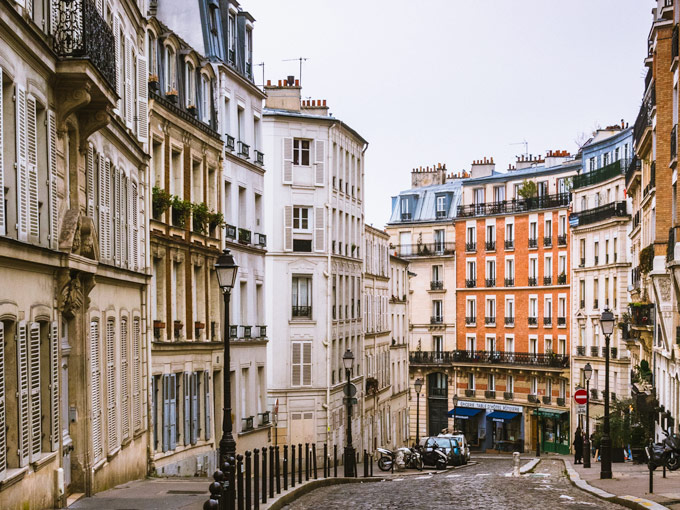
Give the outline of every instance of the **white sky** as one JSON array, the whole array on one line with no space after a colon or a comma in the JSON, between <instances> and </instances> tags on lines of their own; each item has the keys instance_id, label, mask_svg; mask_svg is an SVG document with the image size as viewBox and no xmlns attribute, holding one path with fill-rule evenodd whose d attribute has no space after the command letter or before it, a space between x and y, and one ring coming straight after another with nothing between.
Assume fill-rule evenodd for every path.
<instances>
[{"instance_id":1,"label":"white sky","mask_svg":"<svg viewBox=\"0 0 680 510\"><path fill-rule=\"evenodd\" d=\"M528 140L530 154L543 154L550 149L576 150L575 139L597 127L625 121L633 125L640 105L646 70L643 65L654 0L389 0L245 0L242 4L256 19L254 38L254 61L265 63L265 79L277 80L289 75L299 76L299 63L282 60L308 56L302 70L302 98L327 99L332 114L350 125L369 141L365 169L365 218L367 223L382 228L390 216L390 197L409 187L411 168L445 162L449 171L469 169L471 160L494 156L497 170L504 170L525 147L511 144ZM262 67L254 67L256 82L262 84Z\"/></svg>"}]
</instances>

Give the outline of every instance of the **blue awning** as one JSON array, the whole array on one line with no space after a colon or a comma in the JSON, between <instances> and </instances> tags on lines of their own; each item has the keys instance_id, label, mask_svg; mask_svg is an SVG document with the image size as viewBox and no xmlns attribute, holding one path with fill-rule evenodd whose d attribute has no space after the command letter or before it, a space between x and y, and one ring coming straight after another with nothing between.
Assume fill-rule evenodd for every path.
<instances>
[{"instance_id":1,"label":"blue awning","mask_svg":"<svg viewBox=\"0 0 680 510\"><path fill-rule=\"evenodd\" d=\"M461 407L457 407L455 410L455 418L466 419L473 416L477 415L482 409L477 409ZM451 409L448 413L448 417L454 417L454 409Z\"/></svg>"},{"instance_id":2,"label":"blue awning","mask_svg":"<svg viewBox=\"0 0 680 510\"><path fill-rule=\"evenodd\" d=\"M494 411L486 416L490 418L495 421L504 422L509 421L515 418L521 414L517 413L507 412L501 411Z\"/></svg>"}]
</instances>

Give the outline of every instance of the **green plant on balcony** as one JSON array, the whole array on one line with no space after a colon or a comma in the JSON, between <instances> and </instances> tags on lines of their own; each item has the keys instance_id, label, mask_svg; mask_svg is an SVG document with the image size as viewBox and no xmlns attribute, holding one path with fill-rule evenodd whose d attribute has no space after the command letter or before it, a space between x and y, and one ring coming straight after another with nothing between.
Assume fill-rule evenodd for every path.
<instances>
[{"instance_id":1,"label":"green plant on balcony","mask_svg":"<svg viewBox=\"0 0 680 510\"><path fill-rule=\"evenodd\" d=\"M155 219L160 219L161 215L168 210L168 209L172 204L172 196L168 192L156 186L152 190L152 214Z\"/></svg>"},{"instance_id":2,"label":"green plant on balcony","mask_svg":"<svg viewBox=\"0 0 680 510\"><path fill-rule=\"evenodd\" d=\"M186 225L186 223L190 216L192 211L192 203L177 196L173 196L171 206L172 204L172 221L173 225L180 228L184 228Z\"/></svg>"},{"instance_id":3,"label":"green plant on balcony","mask_svg":"<svg viewBox=\"0 0 680 510\"><path fill-rule=\"evenodd\" d=\"M208 219L210 212L206 204L204 203L192 203L193 221L193 231L201 234L205 233L208 223Z\"/></svg>"},{"instance_id":4,"label":"green plant on balcony","mask_svg":"<svg viewBox=\"0 0 680 510\"><path fill-rule=\"evenodd\" d=\"M525 179L522 183L521 187L518 191L518 194L525 199L529 199L534 197L538 194L538 189L535 181Z\"/></svg>"},{"instance_id":5,"label":"green plant on balcony","mask_svg":"<svg viewBox=\"0 0 680 510\"><path fill-rule=\"evenodd\" d=\"M214 212L212 211L208 213L208 225L211 232L218 227L222 227L225 223L223 214L220 212Z\"/></svg>"},{"instance_id":6,"label":"green plant on balcony","mask_svg":"<svg viewBox=\"0 0 680 510\"><path fill-rule=\"evenodd\" d=\"M653 266L654 253L654 249L653 245L649 245L642 250L641 250L639 258L640 262L640 269L642 273L648 273L652 270Z\"/></svg>"}]
</instances>

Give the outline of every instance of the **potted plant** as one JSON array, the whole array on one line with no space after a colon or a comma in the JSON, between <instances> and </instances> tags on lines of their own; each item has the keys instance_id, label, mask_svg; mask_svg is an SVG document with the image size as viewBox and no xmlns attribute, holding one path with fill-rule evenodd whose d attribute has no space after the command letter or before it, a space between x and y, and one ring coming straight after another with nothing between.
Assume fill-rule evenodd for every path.
<instances>
[{"instance_id":1,"label":"potted plant","mask_svg":"<svg viewBox=\"0 0 680 510\"><path fill-rule=\"evenodd\" d=\"M178 100L178 92L176 89L172 88L166 92L166 97L171 103L176 104L177 104Z\"/></svg>"},{"instance_id":2,"label":"potted plant","mask_svg":"<svg viewBox=\"0 0 680 510\"><path fill-rule=\"evenodd\" d=\"M168 192L156 186L152 190L152 214L154 219L160 220L162 215L172 204L172 196Z\"/></svg>"},{"instance_id":3,"label":"potted plant","mask_svg":"<svg viewBox=\"0 0 680 510\"><path fill-rule=\"evenodd\" d=\"M149 90L154 93L158 93L160 89L160 84L158 76L155 74L150 74L148 80Z\"/></svg>"},{"instance_id":4,"label":"potted plant","mask_svg":"<svg viewBox=\"0 0 680 510\"><path fill-rule=\"evenodd\" d=\"M164 329L165 327L165 322L158 320L154 320L153 327L159 329Z\"/></svg>"},{"instance_id":5,"label":"potted plant","mask_svg":"<svg viewBox=\"0 0 680 510\"><path fill-rule=\"evenodd\" d=\"M188 113L195 117L197 116L197 109L196 105L192 104L187 105L187 109Z\"/></svg>"},{"instance_id":6,"label":"potted plant","mask_svg":"<svg viewBox=\"0 0 680 510\"><path fill-rule=\"evenodd\" d=\"M212 235L217 227L222 227L224 224L224 218L222 212L212 212L212 211L208 213L208 221L209 231L211 235Z\"/></svg>"},{"instance_id":7,"label":"potted plant","mask_svg":"<svg viewBox=\"0 0 680 510\"><path fill-rule=\"evenodd\" d=\"M208 222L208 217L210 213L206 204L204 203L199 203L197 204L192 204L193 220L193 231L201 234L205 233Z\"/></svg>"},{"instance_id":8,"label":"potted plant","mask_svg":"<svg viewBox=\"0 0 680 510\"><path fill-rule=\"evenodd\" d=\"M177 227L182 228L186 227L186 223L190 216L192 211L192 206L191 202L184 200L177 196L173 196L172 201L172 224Z\"/></svg>"}]
</instances>

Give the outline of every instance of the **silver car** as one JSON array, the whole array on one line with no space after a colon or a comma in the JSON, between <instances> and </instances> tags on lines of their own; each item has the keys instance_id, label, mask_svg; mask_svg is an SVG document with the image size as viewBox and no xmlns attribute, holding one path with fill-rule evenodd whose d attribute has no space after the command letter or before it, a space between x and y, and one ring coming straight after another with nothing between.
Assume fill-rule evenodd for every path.
<instances>
[{"instance_id":1,"label":"silver car","mask_svg":"<svg viewBox=\"0 0 680 510\"><path fill-rule=\"evenodd\" d=\"M439 434L439 437L448 437L457 440L459 447L460 447L463 459L463 464L467 464L470 459L470 450L468 442L463 434L452 434Z\"/></svg>"}]
</instances>

